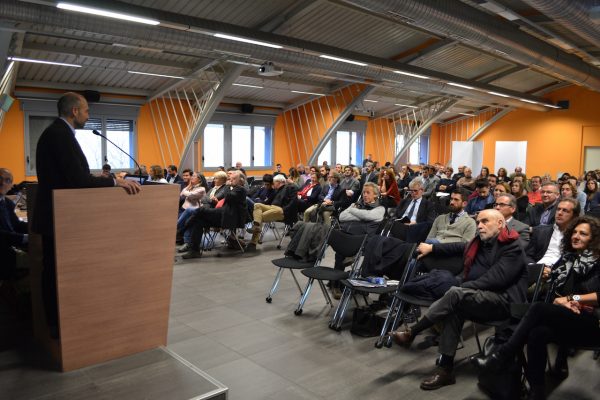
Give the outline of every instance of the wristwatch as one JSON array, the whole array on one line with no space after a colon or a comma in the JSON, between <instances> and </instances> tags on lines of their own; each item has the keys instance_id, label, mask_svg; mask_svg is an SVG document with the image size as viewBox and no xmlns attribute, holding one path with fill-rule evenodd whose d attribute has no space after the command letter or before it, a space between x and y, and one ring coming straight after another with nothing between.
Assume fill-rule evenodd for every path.
<instances>
[{"instance_id":1,"label":"wristwatch","mask_svg":"<svg viewBox=\"0 0 600 400\"><path fill-rule=\"evenodd\" d=\"M572 300L577 301L579 302L581 298L581 296L579 295L573 295L572 298Z\"/></svg>"}]
</instances>

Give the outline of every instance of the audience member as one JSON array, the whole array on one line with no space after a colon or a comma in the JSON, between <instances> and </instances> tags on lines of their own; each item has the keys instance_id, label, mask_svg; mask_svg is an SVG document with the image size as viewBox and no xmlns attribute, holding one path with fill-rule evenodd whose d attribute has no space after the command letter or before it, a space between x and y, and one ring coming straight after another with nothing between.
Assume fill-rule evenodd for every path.
<instances>
[{"instance_id":1,"label":"audience member","mask_svg":"<svg viewBox=\"0 0 600 400\"><path fill-rule=\"evenodd\" d=\"M347 197L340 185L341 176L336 171L330 171L328 178L328 184L323 187L319 196L319 202L305 210L303 217L304 222L308 222L312 219L317 219L319 215L322 215L325 224L329 225L331 221L331 216L335 210L339 211L346 202Z\"/></svg>"},{"instance_id":2,"label":"audience member","mask_svg":"<svg viewBox=\"0 0 600 400\"><path fill-rule=\"evenodd\" d=\"M15 203L5 196L13 186L13 176L9 169L4 168L0 168L0 272L0 280L9 279L17 277L17 266L23 266L27 263L26 256L24 252L27 248L28 242L28 226L26 222L21 222L15 213Z\"/></svg>"},{"instance_id":3,"label":"audience member","mask_svg":"<svg viewBox=\"0 0 600 400\"><path fill-rule=\"evenodd\" d=\"M595 180L591 179L586 182L584 193L586 194L586 203L584 211L587 212L591 210L592 208L592 203L594 200L598 192L598 182Z\"/></svg>"},{"instance_id":4,"label":"audience member","mask_svg":"<svg viewBox=\"0 0 600 400\"><path fill-rule=\"evenodd\" d=\"M165 178L166 179L168 183L173 184L179 183L183 180L181 176L177 173L177 167L174 165L169 165L167 168L167 174Z\"/></svg>"},{"instance_id":5,"label":"audience member","mask_svg":"<svg viewBox=\"0 0 600 400\"><path fill-rule=\"evenodd\" d=\"M408 188L410 182L411 182L412 178L410 174L406 165L402 165L399 172L397 176L397 184L400 191L402 192Z\"/></svg>"},{"instance_id":6,"label":"audience member","mask_svg":"<svg viewBox=\"0 0 600 400\"><path fill-rule=\"evenodd\" d=\"M472 176L472 172L471 168L467 167L464 167L464 176L459 179L456 184L457 189L465 189L471 192L476 189L475 188L475 180Z\"/></svg>"},{"instance_id":7,"label":"audience member","mask_svg":"<svg viewBox=\"0 0 600 400\"><path fill-rule=\"evenodd\" d=\"M342 197L345 201L341 208L345 208L355 201L356 201L360 194L360 183L354 176L354 172L352 167L350 165L343 167L343 177L340 183L340 186L343 192Z\"/></svg>"},{"instance_id":8,"label":"audience member","mask_svg":"<svg viewBox=\"0 0 600 400\"><path fill-rule=\"evenodd\" d=\"M470 215L474 215L480 211L484 209L490 204L494 203L494 195L490 191L490 186L488 180L485 178L476 181L476 191L477 195L469 201L465 209L466 213Z\"/></svg>"},{"instance_id":9,"label":"audience member","mask_svg":"<svg viewBox=\"0 0 600 400\"><path fill-rule=\"evenodd\" d=\"M503 182L507 183L510 181L508 177L507 171L505 168L501 167L498 170L496 175L497 175L498 182Z\"/></svg>"},{"instance_id":10,"label":"audience member","mask_svg":"<svg viewBox=\"0 0 600 400\"><path fill-rule=\"evenodd\" d=\"M371 162L367 162L364 167L365 171L362 175L360 181L361 185L363 185L367 182L372 182L377 184L378 180L378 175L376 171L374 171L374 164Z\"/></svg>"},{"instance_id":11,"label":"audience member","mask_svg":"<svg viewBox=\"0 0 600 400\"><path fill-rule=\"evenodd\" d=\"M474 238L476 234L476 225L473 219L466 213L464 209L467 205L466 196L463 192L457 190L450 194L449 213L440 215L434 220L432 227L427 237L426 243L439 243L462 242L468 242Z\"/></svg>"},{"instance_id":12,"label":"audience member","mask_svg":"<svg viewBox=\"0 0 600 400\"><path fill-rule=\"evenodd\" d=\"M523 182L518 179L517 175L513 180L510 185L510 192L517 200L517 208L516 212L514 216L517 220L522 221L526 221L527 217L527 212L529 208L529 199L527 195L527 191L525 190Z\"/></svg>"},{"instance_id":13,"label":"audience member","mask_svg":"<svg viewBox=\"0 0 600 400\"><path fill-rule=\"evenodd\" d=\"M411 327L401 331L390 332L396 344L406 347L410 346L416 335L438 323L442 323L442 330L439 342L439 351L441 355L433 375L425 379L421 384L422 390L433 390L455 383L453 368L456 350L461 338L462 327L466 318L480 322L506 320L510 317L510 303L522 303L526 301L527 274L523 251L518 242L518 233L507 230L502 214L496 210L483 210L477 216L478 237L472 240L468 245L462 242L439 244L434 244L430 249L433 254L450 255L465 253L463 278L457 281L458 285L450 288L445 295L430 306L421 320ZM427 255L423 252L420 257Z\"/></svg>"},{"instance_id":14,"label":"audience member","mask_svg":"<svg viewBox=\"0 0 600 400\"><path fill-rule=\"evenodd\" d=\"M283 172L282 171L282 165L278 163L277 165L276 163L276 169L272 174L274 177L278 175L283 175L287 180L287 175Z\"/></svg>"},{"instance_id":15,"label":"audience member","mask_svg":"<svg viewBox=\"0 0 600 400\"><path fill-rule=\"evenodd\" d=\"M559 197L559 191L558 186L554 183L546 183L542 184L541 191L542 202L530 208L527 213L527 219L523 221L532 227L542 224L543 225L552 225L554 222L554 217L556 205Z\"/></svg>"},{"instance_id":16,"label":"audience member","mask_svg":"<svg viewBox=\"0 0 600 400\"><path fill-rule=\"evenodd\" d=\"M296 204L297 189L294 185L286 184L286 178L281 174L273 176L273 183L276 193L270 205L258 203L254 204L252 235L251 241L246 245L246 251L252 252L256 251L256 245L258 244L264 222L284 221L286 211L290 210L294 207L293 211L296 212Z\"/></svg>"},{"instance_id":17,"label":"audience member","mask_svg":"<svg viewBox=\"0 0 600 400\"><path fill-rule=\"evenodd\" d=\"M440 181L440 178L434 175L434 168L430 166L426 166L422 168L421 177L423 181L423 191L424 189L423 195L425 198L430 199L435 195L435 191L437 186Z\"/></svg>"},{"instance_id":18,"label":"audience member","mask_svg":"<svg viewBox=\"0 0 600 400\"><path fill-rule=\"evenodd\" d=\"M191 176L193 172L191 169L184 169L181 176L182 178L181 182L179 182L180 185L182 190L188 186L190 182ZM202 187L202 182L201 185Z\"/></svg>"},{"instance_id":19,"label":"audience member","mask_svg":"<svg viewBox=\"0 0 600 400\"><path fill-rule=\"evenodd\" d=\"M289 172L288 178L287 179L287 183L295 185L298 189L302 187L304 184L304 182L302 178L296 168L292 167L290 167L288 172Z\"/></svg>"},{"instance_id":20,"label":"audience member","mask_svg":"<svg viewBox=\"0 0 600 400\"><path fill-rule=\"evenodd\" d=\"M573 197L577 199L579 201L581 208L581 215L583 215L585 207L586 207L587 197L583 191L578 190L578 185L577 178L573 176L568 177L568 181L571 185L573 189Z\"/></svg>"},{"instance_id":21,"label":"audience member","mask_svg":"<svg viewBox=\"0 0 600 400\"><path fill-rule=\"evenodd\" d=\"M497 210L502 214L505 219L507 228L511 230L515 231L519 234L522 247L525 248L529 242L530 236L530 227L513 217L514 214L517 209L517 199L511 194L502 194L495 199L493 206Z\"/></svg>"},{"instance_id":22,"label":"audience member","mask_svg":"<svg viewBox=\"0 0 600 400\"><path fill-rule=\"evenodd\" d=\"M111 168L110 164L105 164L102 166L102 170L100 176L103 177L108 177L115 178L115 175L111 172Z\"/></svg>"},{"instance_id":23,"label":"audience member","mask_svg":"<svg viewBox=\"0 0 600 400\"><path fill-rule=\"evenodd\" d=\"M386 208L396 207L399 203L401 198L394 173L391 168L386 169L382 168L379 177L378 184L380 196L380 204Z\"/></svg>"},{"instance_id":24,"label":"audience member","mask_svg":"<svg viewBox=\"0 0 600 400\"><path fill-rule=\"evenodd\" d=\"M160 183L164 183L165 184L169 182L164 178L164 170L158 165L152 165L150 168L148 182Z\"/></svg>"},{"instance_id":25,"label":"audience member","mask_svg":"<svg viewBox=\"0 0 600 400\"><path fill-rule=\"evenodd\" d=\"M476 180L483 179L487 179L489 176L490 175L489 168L485 166L484 165L481 169L480 173L476 178Z\"/></svg>"},{"instance_id":26,"label":"audience member","mask_svg":"<svg viewBox=\"0 0 600 400\"><path fill-rule=\"evenodd\" d=\"M507 369L527 344L527 362L525 366L525 374L531 388L529 398L535 400L546 399L545 379L547 360L547 344L556 343L559 347L552 374L559 379L565 379L568 375L567 355L570 347L585 346L600 346L600 315L598 294L600 290L600 224L597 219L587 216L576 218L565 232L562 242L562 258L553 268L552 275L555 286L552 303L541 302L533 303L508 341L497 348L488 357L476 357L471 360L477 367L492 372L496 372Z\"/></svg>"},{"instance_id":27,"label":"audience member","mask_svg":"<svg viewBox=\"0 0 600 400\"><path fill-rule=\"evenodd\" d=\"M452 176L452 179L456 182L463 177L464 177L464 170L465 166L463 165L459 165L457 169L457 173Z\"/></svg>"},{"instance_id":28,"label":"audience member","mask_svg":"<svg viewBox=\"0 0 600 400\"><path fill-rule=\"evenodd\" d=\"M396 218L404 221L405 224L411 225L419 223L428 222L433 223L435 216L435 209L433 203L423 197L423 183L421 178L417 177L408 184L410 196L402 200L396 208Z\"/></svg>"},{"instance_id":29,"label":"audience member","mask_svg":"<svg viewBox=\"0 0 600 400\"><path fill-rule=\"evenodd\" d=\"M300 190L297 195L298 201L298 210L300 213L304 213L304 211L313 205L317 204L319 200L319 196L322 190L322 187L320 183L320 176L318 171L316 171L311 173L309 178L304 185Z\"/></svg>"},{"instance_id":30,"label":"audience member","mask_svg":"<svg viewBox=\"0 0 600 400\"><path fill-rule=\"evenodd\" d=\"M269 174L264 174L262 180L262 186L254 193L250 196L252 204L252 211L255 203L270 204L275 196L275 190L273 187L273 175Z\"/></svg>"},{"instance_id":31,"label":"audience member","mask_svg":"<svg viewBox=\"0 0 600 400\"><path fill-rule=\"evenodd\" d=\"M540 176L533 176L530 180L530 190L527 195L530 204L533 205L538 204L542 202L541 197L541 190L542 180Z\"/></svg>"}]
</instances>

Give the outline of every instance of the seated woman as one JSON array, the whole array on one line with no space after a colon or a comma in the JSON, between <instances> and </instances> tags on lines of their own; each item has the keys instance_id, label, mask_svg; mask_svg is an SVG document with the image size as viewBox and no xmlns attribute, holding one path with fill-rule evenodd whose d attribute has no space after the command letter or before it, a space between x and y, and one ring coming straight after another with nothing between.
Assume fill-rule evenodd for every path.
<instances>
[{"instance_id":1,"label":"seated woman","mask_svg":"<svg viewBox=\"0 0 600 400\"><path fill-rule=\"evenodd\" d=\"M571 223L564 233L562 241L562 257L554 266L552 272L554 300L552 304L539 302L531 306L508 341L487 357L475 357L471 360L477 367L491 371L500 370L513 361L515 356L527 345L527 356L526 375L532 390L530 399L545 399L545 371L547 360L546 344L555 343L560 345L554 370L557 377L565 379L568 374L566 351L567 347L588 346L600 346L600 311L598 302L600 289L600 222L595 218L588 216L580 216Z\"/></svg>"},{"instance_id":2,"label":"seated woman","mask_svg":"<svg viewBox=\"0 0 600 400\"><path fill-rule=\"evenodd\" d=\"M378 184L381 197L380 201L381 205L387 208L393 207L397 206L401 199L399 190L395 175L393 169L389 168L382 168L379 177Z\"/></svg>"},{"instance_id":3,"label":"seated woman","mask_svg":"<svg viewBox=\"0 0 600 400\"><path fill-rule=\"evenodd\" d=\"M320 183L320 176L319 172L315 170L315 171L310 173L310 178L298 192L297 196L298 200L298 212L304 213L309 207L313 205L318 203L319 197L320 192L321 194L322 187Z\"/></svg>"},{"instance_id":4,"label":"seated woman","mask_svg":"<svg viewBox=\"0 0 600 400\"><path fill-rule=\"evenodd\" d=\"M560 185L560 195L561 199L564 198L572 198L576 200L578 200L578 194L576 186L571 183L572 182L566 181L561 184ZM580 200L581 210L581 214L583 214L585 210L586 203L584 203Z\"/></svg>"},{"instance_id":5,"label":"seated woman","mask_svg":"<svg viewBox=\"0 0 600 400\"><path fill-rule=\"evenodd\" d=\"M148 182L160 183L167 184L168 182L164 177L164 170L158 165L152 165L150 168L149 173L149 177L147 181Z\"/></svg>"},{"instance_id":6,"label":"seated woman","mask_svg":"<svg viewBox=\"0 0 600 400\"><path fill-rule=\"evenodd\" d=\"M587 198L586 204L583 211L587 212L591 211L592 207L592 202L595 198L598 192L598 182L595 180L591 179L586 182L586 186L584 192L586 194Z\"/></svg>"},{"instance_id":7,"label":"seated woman","mask_svg":"<svg viewBox=\"0 0 600 400\"><path fill-rule=\"evenodd\" d=\"M527 191L525 190L524 185L522 181L517 179L511 183L510 188L511 188L510 192L517 200L517 209L514 214L515 218L520 221L524 221L527 217L527 211L529 207L529 199L527 195Z\"/></svg>"}]
</instances>

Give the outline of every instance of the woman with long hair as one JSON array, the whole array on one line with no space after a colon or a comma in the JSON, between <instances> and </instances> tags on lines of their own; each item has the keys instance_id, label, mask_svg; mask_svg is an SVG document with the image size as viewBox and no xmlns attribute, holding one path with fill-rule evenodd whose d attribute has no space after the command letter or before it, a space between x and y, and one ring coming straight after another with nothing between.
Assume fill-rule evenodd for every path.
<instances>
[{"instance_id":1,"label":"woman with long hair","mask_svg":"<svg viewBox=\"0 0 600 400\"><path fill-rule=\"evenodd\" d=\"M586 185L584 191L587 197L587 200L584 211L587 212L591 210L592 206L592 202L597 195L598 191L598 181L591 179L586 182Z\"/></svg>"},{"instance_id":2,"label":"woman with long hair","mask_svg":"<svg viewBox=\"0 0 600 400\"><path fill-rule=\"evenodd\" d=\"M529 205L529 199L527 193L521 180L514 180L510 185L510 192L517 200L517 209L514 214L515 218L520 221L524 221L527 217L527 212Z\"/></svg>"},{"instance_id":3,"label":"woman with long hair","mask_svg":"<svg viewBox=\"0 0 600 400\"><path fill-rule=\"evenodd\" d=\"M503 167L500 167L497 172L497 181L500 182L507 182L510 180L508 176L507 170Z\"/></svg>"},{"instance_id":4,"label":"woman with long hair","mask_svg":"<svg viewBox=\"0 0 600 400\"><path fill-rule=\"evenodd\" d=\"M486 357L473 357L472 362L479 368L490 371L498 371L507 367L527 344L527 356L526 375L531 387L530 398L536 400L545 399L545 371L547 360L547 344L555 343L560 346L553 370L556 377L564 379L568 376L567 353L569 347L600 346L600 311L599 307L600 277L600 222L596 218L588 216L580 216L571 223L564 233L561 246L563 255L551 270L552 282L549 296L553 297L552 303L546 302L533 303L508 341Z\"/></svg>"},{"instance_id":5,"label":"woman with long hair","mask_svg":"<svg viewBox=\"0 0 600 400\"><path fill-rule=\"evenodd\" d=\"M483 179L487 179L490 174L489 169L488 167L484 166L481 169L480 173L476 178L476 180Z\"/></svg>"},{"instance_id":6,"label":"woman with long hair","mask_svg":"<svg viewBox=\"0 0 600 400\"><path fill-rule=\"evenodd\" d=\"M380 202L383 206L387 208L392 207L396 207L400 200L400 194L395 175L393 169L389 168L382 168L380 174L379 173L378 185L381 198Z\"/></svg>"}]
</instances>

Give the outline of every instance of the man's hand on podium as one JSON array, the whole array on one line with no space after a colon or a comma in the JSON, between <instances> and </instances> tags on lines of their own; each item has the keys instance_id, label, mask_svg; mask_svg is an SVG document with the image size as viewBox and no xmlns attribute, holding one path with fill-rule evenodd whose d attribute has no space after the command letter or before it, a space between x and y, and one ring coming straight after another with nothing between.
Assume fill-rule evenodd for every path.
<instances>
[{"instance_id":1,"label":"man's hand on podium","mask_svg":"<svg viewBox=\"0 0 600 400\"><path fill-rule=\"evenodd\" d=\"M116 185L125 189L125 191L129 194L136 194L140 192L141 188L140 184L135 181L123 179L121 178L116 178Z\"/></svg>"}]
</instances>

